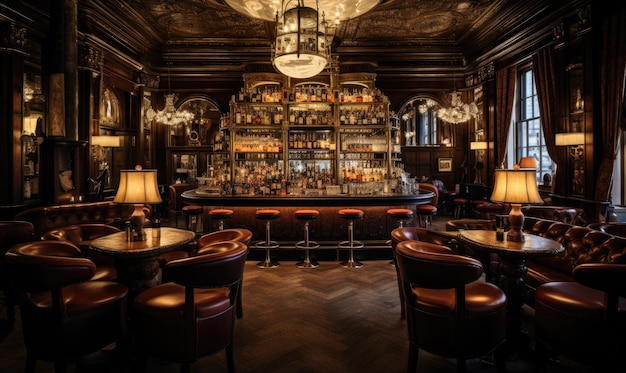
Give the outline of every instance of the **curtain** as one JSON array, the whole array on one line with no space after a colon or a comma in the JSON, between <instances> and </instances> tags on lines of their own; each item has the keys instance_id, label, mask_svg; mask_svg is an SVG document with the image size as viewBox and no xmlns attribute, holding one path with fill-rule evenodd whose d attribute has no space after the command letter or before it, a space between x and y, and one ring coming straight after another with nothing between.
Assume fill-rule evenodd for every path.
<instances>
[{"instance_id":1,"label":"curtain","mask_svg":"<svg viewBox=\"0 0 626 373\"><path fill-rule=\"evenodd\" d=\"M595 197L596 201L610 201L612 184L613 169L618 150L620 129L626 129L624 106L624 99L626 60L626 11L623 7L618 13L609 15L602 25L602 49L600 75L601 112L602 116L601 131L602 135L600 141L593 141L597 145L595 151L603 150L597 181Z\"/></svg>"},{"instance_id":2,"label":"curtain","mask_svg":"<svg viewBox=\"0 0 626 373\"><path fill-rule=\"evenodd\" d=\"M512 118L515 95L515 87L517 70L515 66L496 71L496 127L498 130L495 135L496 147L496 167L503 165L506 159L507 148L506 146Z\"/></svg>"},{"instance_id":3,"label":"curtain","mask_svg":"<svg viewBox=\"0 0 626 373\"><path fill-rule=\"evenodd\" d=\"M559 157L558 149L555 144L555 137L557 130L557 105L558 105L556 89L557 85L556 80L556 71L554 63L554 55L553 48L549 46L537 52L533 57L533 70L538 100L542 129L548 153L551 158L557 165L557 170L567 168L567 158ZM553 178L553 191L556 182L557 178Z\"/></svg>"}]
</instances>

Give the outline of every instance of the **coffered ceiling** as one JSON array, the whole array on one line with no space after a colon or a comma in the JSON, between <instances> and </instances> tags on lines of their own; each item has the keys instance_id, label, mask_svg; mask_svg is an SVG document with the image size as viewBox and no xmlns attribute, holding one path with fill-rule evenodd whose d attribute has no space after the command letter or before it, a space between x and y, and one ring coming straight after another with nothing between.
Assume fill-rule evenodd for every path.
<instances>
[{"instance_id":1,"label":"coffered ceiling","mask_svg":"<svg viewBox=\"0 0 626 373\"><path fill-rule=\"evenodd\" d=\"M467 65L484 63L509 45L513 46L520 33L530 24L539 25L540 31L536 37L543 38L552 31L551 24L540 25L541 21L559 10L561 1L532 0L382 0L373 10L361 16L340 23L333 42L333 53L344 67L356 62L367 62L373 72L394 75L437 74ZM79 0L79 29L88 30L95 42L104 41L149 70L162 73L166 68L179 74L240 74L246 71L271 70L270 57L270 46L275 36L275 23L246 17L232 9L222 0ZM313 1L304 0L305 5L314 6Z\"/></svg>"}]
</instances>

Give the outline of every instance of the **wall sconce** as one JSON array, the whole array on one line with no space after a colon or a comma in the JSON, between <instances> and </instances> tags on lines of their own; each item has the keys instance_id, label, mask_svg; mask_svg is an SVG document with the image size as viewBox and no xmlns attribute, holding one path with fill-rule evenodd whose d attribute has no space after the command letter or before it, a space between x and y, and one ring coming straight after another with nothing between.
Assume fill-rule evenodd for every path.
<instances>
[{"instance_id":1,"label":"wall sconce","mask_svg":"<svg viewBox=\"0 0 626 373\"><path fill-rule=\"evenodd\" d=\"M102 162L106 160L106 151L104 148L120 147L121 142L119 136L92 136L91 144L94 160L98 162Z\"/></svg>"},{"instance_id":2,"label":"wall sconce","mask_svg":"<svg viewBox=\"0 0 626 373\"><path fill-rule=\"evenodd\" d=\"M581 132L573 132L569 133L557 133L555 137L555 146L570 146L570 154L574 159L578 159L582 157L583 147L582 145L585 143L585 134Z\"/></svg>"},{"instance_id":3,"label":"wall sconce","mask_svg":"<svg viewBox=\"0 0 626 373\"><path fill-rule=\"evenodd\" d=\"M476 152L475 173L475 177L474 184L482 184L482 170L484 167L484 151L489 148L489 143L485 141L475 141L470 143L470 150L475 150Z\"/></svg>"},{"instance_id":4,"label":"wall sconce","mask_svg":"<svg viewBox=\"0 0 626 373\"><path fill-rule=\"evenodd\" d=\"M555 145L560 146L569 146L569 155L573 161L570 166L571 192L577 195L582 195L584 192L584 168L583 155L584 149L583 145L585 142L585 134L582 132L573 132L569 133L557 133L555 137Z\"/></svg>"}]
</instances>

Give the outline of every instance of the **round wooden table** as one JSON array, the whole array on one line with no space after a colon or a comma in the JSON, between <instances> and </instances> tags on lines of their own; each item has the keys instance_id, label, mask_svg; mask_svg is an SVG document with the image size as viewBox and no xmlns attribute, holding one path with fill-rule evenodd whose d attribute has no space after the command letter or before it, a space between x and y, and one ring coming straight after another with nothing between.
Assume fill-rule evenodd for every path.
<instances>
[{"instance_id":1,"label":"round wooden table","mask_svg":"<svg viewBox=\"0 0 626 373\"><path fill-rule=\"evenodd\" d=\"M518 347L522 346L526 334L522 327L522 322L524 298L524 277L528 271L524 260L531 258L557 255L565 249L560 243L553 240L530 234L524 234L525 242L508 241L505 237L503 241L496 240L496 232L492 230L460 230L457 235L461 245L466 245L473 250L498 254L500 258L498 285L507 295L507 342L512 346Z\"/></svg>"},{"instance_id":2,"label":"round wooden table","mask_svg":"<svg viewBox=\"0 0 626 373\"><path fill-rule=\"evenodd\" d=\"M127 241L126 232L118 232L92 240L89 244L89 249L114 258L119 281L127 285L131 294L135 295L142 290L159 284L161 279L161 272L158 260L160 254L174 250L192 241L195 237L195 233L191 231L167 227L161 227L160 237L152 237L152 228L145 228L147 241Z\"/></svg>"}]
</instances>

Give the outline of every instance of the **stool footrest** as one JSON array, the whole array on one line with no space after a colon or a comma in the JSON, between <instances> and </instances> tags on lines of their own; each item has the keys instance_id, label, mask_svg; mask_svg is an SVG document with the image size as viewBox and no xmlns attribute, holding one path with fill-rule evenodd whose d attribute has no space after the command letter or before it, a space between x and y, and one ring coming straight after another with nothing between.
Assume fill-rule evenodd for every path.
<instances>
[{"instance_id":1,"label":"stool footrest","mask_svg":"<svg viewBox=\"0 0 626 373\"><path fill-rule=\"evenodd\" d=\"M258 249L263 249L267 250L272 249L276 249L280 246L279 245L277 241L270 241L269 243L265 241L262 241L255 244L255 248Z\"/></svg>"},{"instance_id":2,"label":"stool footrest","mask_svg":"<svg viewBox=\"0 0 626 373\"><path fill-rule=\"evenodd\" d=\"M309 245L308 248L305 244L305 241L300 241L296 243L295 242L295 247L299 249L316 249L320 247L320 245L318 242L314 241L309 241Z\"/></svg>"},{"instance_id":3,"label":"stool footrest","mask_svg":"<svg viewBox=\"0 0 626 373\"><path fill-rule=\"evenodd\" d=\"M338 245L339 249L360 249L364 247L364 245L362 242L354 240L351 244L350 241L341 241Z\"/></svg>"}]
</instances>

